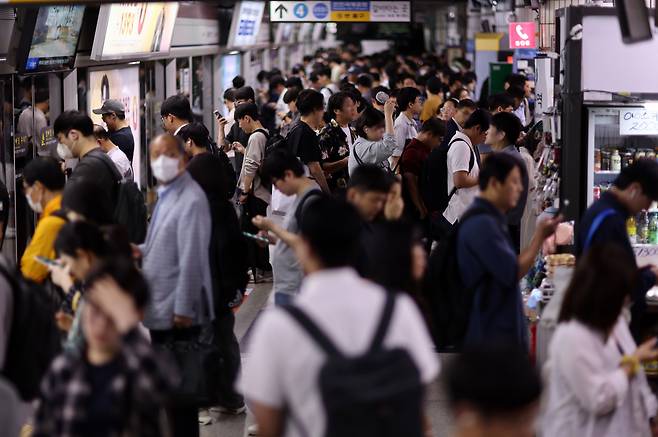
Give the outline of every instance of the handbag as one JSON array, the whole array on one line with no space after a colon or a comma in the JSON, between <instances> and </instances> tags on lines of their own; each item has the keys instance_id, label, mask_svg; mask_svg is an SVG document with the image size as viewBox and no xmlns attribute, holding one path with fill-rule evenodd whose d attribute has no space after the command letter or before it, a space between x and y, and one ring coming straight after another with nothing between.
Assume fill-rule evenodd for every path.
<instances>
[{"instance_id":1,"label":"handbag","mask_svg":"<svg viewBox=\"0 0 658 437\"><path fill-rule=\"evenodd\" d=\"M213 341L211 335L206 336L205 332L200 337L189 340L171 339L163 343L153 345L154 349L165 359L169 360L177 369L179 377L177 384L173 391L171 398L174 405L205 407L217 405L219 398L219 393L221 358L219 350Z\"/></svg>"}]
</instances>

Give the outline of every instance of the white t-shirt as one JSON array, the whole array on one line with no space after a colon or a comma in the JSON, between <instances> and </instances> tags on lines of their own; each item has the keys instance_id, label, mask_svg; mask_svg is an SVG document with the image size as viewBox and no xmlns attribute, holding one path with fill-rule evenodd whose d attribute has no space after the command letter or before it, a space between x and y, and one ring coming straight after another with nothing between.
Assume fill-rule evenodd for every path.
<instances>
[{"instance_id":1,"label":"white t-shirt","mask_svg":"<svg viewBox=\"0 0 658 437\"><path fill-rule=\"evenodd\" d=\"M448 194L454 189L454 173L461 171L468 171L471 157L471 153L476 153L468 136L458 131L452 138L451 143L454 142L450 147L447 158L447 165L448 173L447 182ZM469 188L459 188L452 197L443 215L449 222L453 224L461 217L471 204L479 192L479 187L476 185ZM479 174L479 167L477 161L474 156L474 162L471 170L467 175L477 178ZM457 139L462 141L455 141Z\"/></svg>"},{"instance_id":2,"label":"white t-shirt","mask_svg":"<svg viewBox=\"0 0 658 437\"><path fill-rule=\"evenodd\" d=\"M394 130L397 147L396 151L391 155L399 158L402 154L407 141L415 138L418 134L417 127L415 121L408 118L406 114L403 112L399 114L394 123Z\"/></svg>"},{"instance_id":3,"label":"white t-shirt","mask_svg":"<svg viewBox=\"0 0 658 437\"><path fill-rule=\"evenodd\" d=\"M108 157L112 160L125 181L133 181L133 173L132 168L130 162L124 152L116 146L107 152Z\"/></svg>"},{"instance_id":4,"label":"white t-shirt","mask_svg":"<svg viewBox=\"0 0 658 437\"><path fill-rule=\"evenodd\" d=\"M285 437L302 437L298 426L293 422L300 422L309 437L323 436L326 425L326 417L318 386L318 374L326 358L325 354L308 334L283 310L276 308L266 312L256 326L242 376L238 381L238 387L249 401L255 401L276 408L290 408L294 416L294 421L287 417ZM352 268L323 270L308 276L302 283L301 292L294 302L306 313L343 353L353 356L362 353L369 347L380 319L386 295L382 288L358 276ZM393 314L384 343L386 347L400 347L407 350L418 367L422 382L428 384L434 380L439 371L439 362L423 320L414 302L404 293L397 296Z\"/></svg>"},{"instance_id":5,"label":"white t-shirt","mask_svg":"<svg viewBox=\"0 0 658 437\"><path fill-rule=\"evenodd\" d=\"M351 131L350 126L344 127L341 126L342 131L344 132L346 136L346 140L349 147L347 148L350 150L351 150L353 143Z\"/></svg>"}]
</instances>

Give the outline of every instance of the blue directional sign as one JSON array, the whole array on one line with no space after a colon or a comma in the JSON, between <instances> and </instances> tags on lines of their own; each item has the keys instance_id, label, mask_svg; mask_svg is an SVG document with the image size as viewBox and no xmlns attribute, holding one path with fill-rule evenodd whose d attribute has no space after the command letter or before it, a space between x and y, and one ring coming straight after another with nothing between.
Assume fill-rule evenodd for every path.
<instances>
[{"instance_id":1,"label":"blue directional sign","mask_svg":"<svg viewBox=\"0 0 658 437\"><path fill-rule=\"evenodd\" d=\"M316 4L313 8L313 14L317 19L322 20L326 18L329 14L329 9L326 4L322 3L318 3L320 4Z\"/></svg>"},{"instance_id":2,"label":"blue directional sign","mask_svg":"<svg viewBox=\"0 0 658 437\"><path fill-rule=\"evenodd\" d=\"M294 15L298 18L301 19L305 18L308 14L308 7L303 3L297 3L294 8L293 11Z\"/></svg>"}]
</instances>

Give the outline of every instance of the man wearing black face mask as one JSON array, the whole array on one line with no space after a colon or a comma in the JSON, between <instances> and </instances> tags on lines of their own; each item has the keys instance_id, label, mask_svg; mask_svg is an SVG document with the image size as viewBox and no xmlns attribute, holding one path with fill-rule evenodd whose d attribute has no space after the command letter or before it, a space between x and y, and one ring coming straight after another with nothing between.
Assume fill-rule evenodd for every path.
<instances>
[{"instance_id":1,"label":"man wearing black face mask","mask_svg":"<svg viewBox=\"0 0 658 437\"><path fill-rule=\"evenodd\" d=\"M92 120L85 114L79 111L72 110L63 112L54 122L54 132L58 140L57 152L62 160L77 158L80 159L68 181L74 181L84 178L88 178L97 182L107 194L111 202L111 211L115 210L118 195L119 183L122 178L111 159L100 148L94 136Z\"/></svg>"}]
</instances>

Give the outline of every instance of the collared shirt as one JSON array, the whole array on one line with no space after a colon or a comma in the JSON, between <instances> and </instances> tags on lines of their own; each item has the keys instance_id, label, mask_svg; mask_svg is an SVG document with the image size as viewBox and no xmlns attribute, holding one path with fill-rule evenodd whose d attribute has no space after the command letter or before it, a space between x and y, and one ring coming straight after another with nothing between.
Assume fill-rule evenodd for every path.
<instances>
[{"instance_id":1,"label":"collared shirt","mask_svg":"<svg viewBox=\"0 0 658 437\"><path fill-rule=\"evenodd\" d=\"M401 112L395 121L394 126L395 138L397 147L392 156L397 157L401 156L406 143L417 136L418 134L416 122L408 117L404 112Z\"/></svg>"},{"instance_id":2,"label":"collared shirt","mask_svg":"<svg viewBox=\"0 0 658 437\"><path fill-rule=\"evenodd\" d=\"M159 418L160 410L163 406L165 397L174 385L176 379L173 372L163 361L156 358L150 344L134 329L122 337L119 359L119 368L108 385L108 394L114 402L115 413L125 415L128 434L150 437L161 436L164 430L160 427ZM91 398L94 394L89 375L89 364L77 355L66 352L58 356L53 362L41 385L41 398L35 414L33 437L61 436L82 437L89 424L87 413ZM135 403L139 403L139 408L135 408Z\"/></svg>"},{"instance_id":3,"label":"collared shirt","mask_svg":"<svg viewBox=\"0 0 658 437\"><path fill-rule=\"evenodd\" d=\"M324 126L319 135L319 144L322 154L322 159L323 163L335 163L349 156L350 149L357 137L355 130L348 126L344 128L337 123L333 118L328 124ZM338 187L337 182L342 179L341 184L344 188L348 177L348 170L345 168L333 173L328 181L331 189Z\"/></svg>"},{"instance_id":4,"label":"collared shirt","mask_svg":"<svg viewBox=\"0 0 658 437\"><path fill-rule=\"evenodd\" d=\"M466 287L475 290L475 297L466 337L466 344L477 345L483 342L502 341L528 349L527 329L518 278L518 264L516 251L513 246L507 227L505 216L491 203L481 198L476 198L472 207L485 212L473 216L461 223L458 233L457 254L461 278Z\"/></svg>"},{"instance_id":5,"label":"collared shirt","mask_svg":"<svg viewBox=\"0 0 658 437\"><path fill-rule=\"evenodd\" d=\"M266 312L254 331L250 351L250 357L245 364L243 376L237 381L248 400L258 402L274 408L290 408L296 420L287 417L285 437L301 437L300 428L293 423L299 421L309 436L319 436L324 434L326 423L325 410L318 385L318 374L327 356L290 316L281 309L274 309ZM385 301L385 290L361 277L351 267L319 271L304 278L300 295L294 301L326 334L345 355L352 356L363 353L369 347ZM438 375L439 363L426 327L415 303L405 294L400 293L397 297L393 315L384 342L385 348L399 347L408 351L418 368L422 382L428 384Z\"/></svg>"},{"instance_id":6,"label":"collared shirt","mask_svg":"<svg viewBox=\"0 0 658 437\"><path fill-rule=\"evenodd\" d=\"M457 132L452 139L453 141L448 152L447 161L447 191L448 195L454 189L454 174L461 171L468 172L468 176L477 178L479 174L479 168L477 156L469 137L461 132ZM471 204L479 192L479 188L476 184L475 186L466 188L458 188L449 203L443 214L446 219L453 224L461 217ZM471 154L473 154L473 165L469 173L469 167L471 159Z\"/></svg>"},{"instance_id":7,"label":"collared shirt","mask_svg":"<svg viewBox=\"0 0 658 437\"><path fill-rule=\"evenodd\" d=\"M186 123L182 125L177 128L174 133L174 136L178 135L178 134L183 127L184 129L184 127L189 125L189 123Z\"/></svg>"},{"instance_id":8,"label":"collared shirt","mask_svg":"<svg viewBox=\"0 0 658 437\"><path fill-rule=\"evenodd\" d=\"M50 259L56 258L54 243L57 236L61 228L66 222L63 218L59 217L53 216L53 212L60 210L62 197L61 195L57 195L47 203L37 224L34 234L21 259L21 272L25 278L41 283L48 277L49 273L48 268L35 260L37 256L41 256Z\"/></svg>"},{"instance_id":9,"label":"collared shirt","mask_svg":"<svg viewBox=\"0 0 658 437\"><path fill-rule=\"evenodd\" d=\"M608 338L577 320L573 320L559 324L552 338L549 348L549 360L545 366L548 383L547 407L542 422L543 435L551 436L606 437L628 436L633 437L651 437L649 420L657 414L658 404L649 386L642 367L634 378L629 379L626 373L619 365L622 355L632 355L637 348L629 331L626 321L621 315Z\"/></svg>"},{"instance_id":10,"label":"collared shirt","mask_svg":"<svg viewBox=\"0 0 658 437\"><path fill-rule=\"evenodd\" d=\"M119 147L115 146L106 153L112 160L125 181L133 181L133 173L131 165L129 160L125 153L119 148Z\"/></svg>"}]
</instances>

